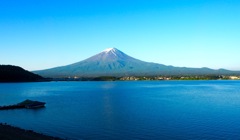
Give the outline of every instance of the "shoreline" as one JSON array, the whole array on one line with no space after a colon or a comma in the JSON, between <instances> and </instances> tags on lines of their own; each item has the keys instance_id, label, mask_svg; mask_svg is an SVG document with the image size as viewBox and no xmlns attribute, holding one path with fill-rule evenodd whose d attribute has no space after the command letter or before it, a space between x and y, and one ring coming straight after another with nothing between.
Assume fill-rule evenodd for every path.
<instances>
[{"instance_id":1,"label":"shoreline","mask_svg":"<svg viewBox=\"0 0 240 140\"><path fill-rule=\"evenodd\" d=\"M17 140L15 139L20 140L64 140L61 138L50 136L49 136L39 133L32 131L34 130L30 130L20 129L22 128L12 126L5 123L0 123L0 139L3 140Z\"/></svg>"}]
</instances>

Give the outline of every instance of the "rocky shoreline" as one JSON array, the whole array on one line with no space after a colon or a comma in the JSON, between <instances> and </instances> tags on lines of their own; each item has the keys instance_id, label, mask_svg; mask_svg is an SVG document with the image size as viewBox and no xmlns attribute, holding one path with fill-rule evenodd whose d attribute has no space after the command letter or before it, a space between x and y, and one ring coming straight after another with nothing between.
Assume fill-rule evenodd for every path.
<instances>
[{"instance_id":1,"label":"rocky shoreline","mask_svg":"<svg viewBox=\"0 0 240 140\"><path fill-rule=\"evenodd\" d=\"M57 137L47 136L43 134L37 133L31 130L25 130L17 127L11 126L7 124L0 123L0 139L3 140L64 140L62 139Z\"/></svg>"}]
</instances>

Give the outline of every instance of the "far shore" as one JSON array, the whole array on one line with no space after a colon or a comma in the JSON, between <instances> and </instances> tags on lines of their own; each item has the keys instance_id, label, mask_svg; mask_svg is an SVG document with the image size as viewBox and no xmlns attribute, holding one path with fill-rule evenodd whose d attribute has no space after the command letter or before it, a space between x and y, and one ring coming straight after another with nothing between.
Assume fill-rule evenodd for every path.
<instances>
[{"instance_id":1,"label":"far shore","mask_svg":"<svg viewBox=\"0 0 240 140\"><path fill-rule=\"evenodd\" d=\"M11 126L7 124L0 123L0 139L3 140L63 140L63 139L56 137L49 136L35 132L31 130L25 130L17 127Z\"/></svg>"},{"instance_id":2,"label":"far shore","mask_svg":"<svg viewBox=\"0 0 240 140\"><path fill-rule=\"evenodd\" d=\"M91 77L80 77L74 76L74 77L56 78L48 78L49 81L160 81L177 80L214 80L240 80L240 76L234 76L236 75L231 76L217 75L201 75L197 76L131 76L119 77L109 76Z\"/></svg>"}]
</instances>

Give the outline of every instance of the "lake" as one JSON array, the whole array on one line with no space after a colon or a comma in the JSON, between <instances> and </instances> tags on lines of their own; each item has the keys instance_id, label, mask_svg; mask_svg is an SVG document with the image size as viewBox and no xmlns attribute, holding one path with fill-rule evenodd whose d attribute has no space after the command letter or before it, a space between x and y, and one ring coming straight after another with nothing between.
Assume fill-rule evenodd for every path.
<instances>
[{"instance_id":1,"label":"lake","mask_svg":"<svg viewBox=\"0 0 240 140\"><path fill-rule=\"evenodd\" d=\"M0 83L0 105L14 104L27 99L42 101L47 103L45 108L33 110L28 109L10 110L0 111L0 122L5 123L49 135L74 140L83 139L166 139L240 139L240 81L154 81L128 82L124 82L51 82L29 83Z\"/></svg>"}]
</instances>

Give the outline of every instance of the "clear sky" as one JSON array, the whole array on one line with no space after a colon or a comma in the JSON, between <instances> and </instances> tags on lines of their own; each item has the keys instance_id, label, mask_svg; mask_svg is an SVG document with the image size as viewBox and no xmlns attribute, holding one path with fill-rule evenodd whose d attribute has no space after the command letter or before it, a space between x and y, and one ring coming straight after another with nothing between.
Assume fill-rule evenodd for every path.
<instances>
[{"instance_id":1,"label":"clear sky","mask_svg":"<svg viewBox=\"0 0 240 140\"><path fill-rule=\"evenodd\" d=\"M115 47L129 55L141 60L168 65L190 67L207 67L215 69L222 68L233 70L240 70L240 0L0 0L0 64L8 64L17 65L29 70L37 70L70 64L80 61L100 52L105 49Z\"/></svg>"}]
</instances>

